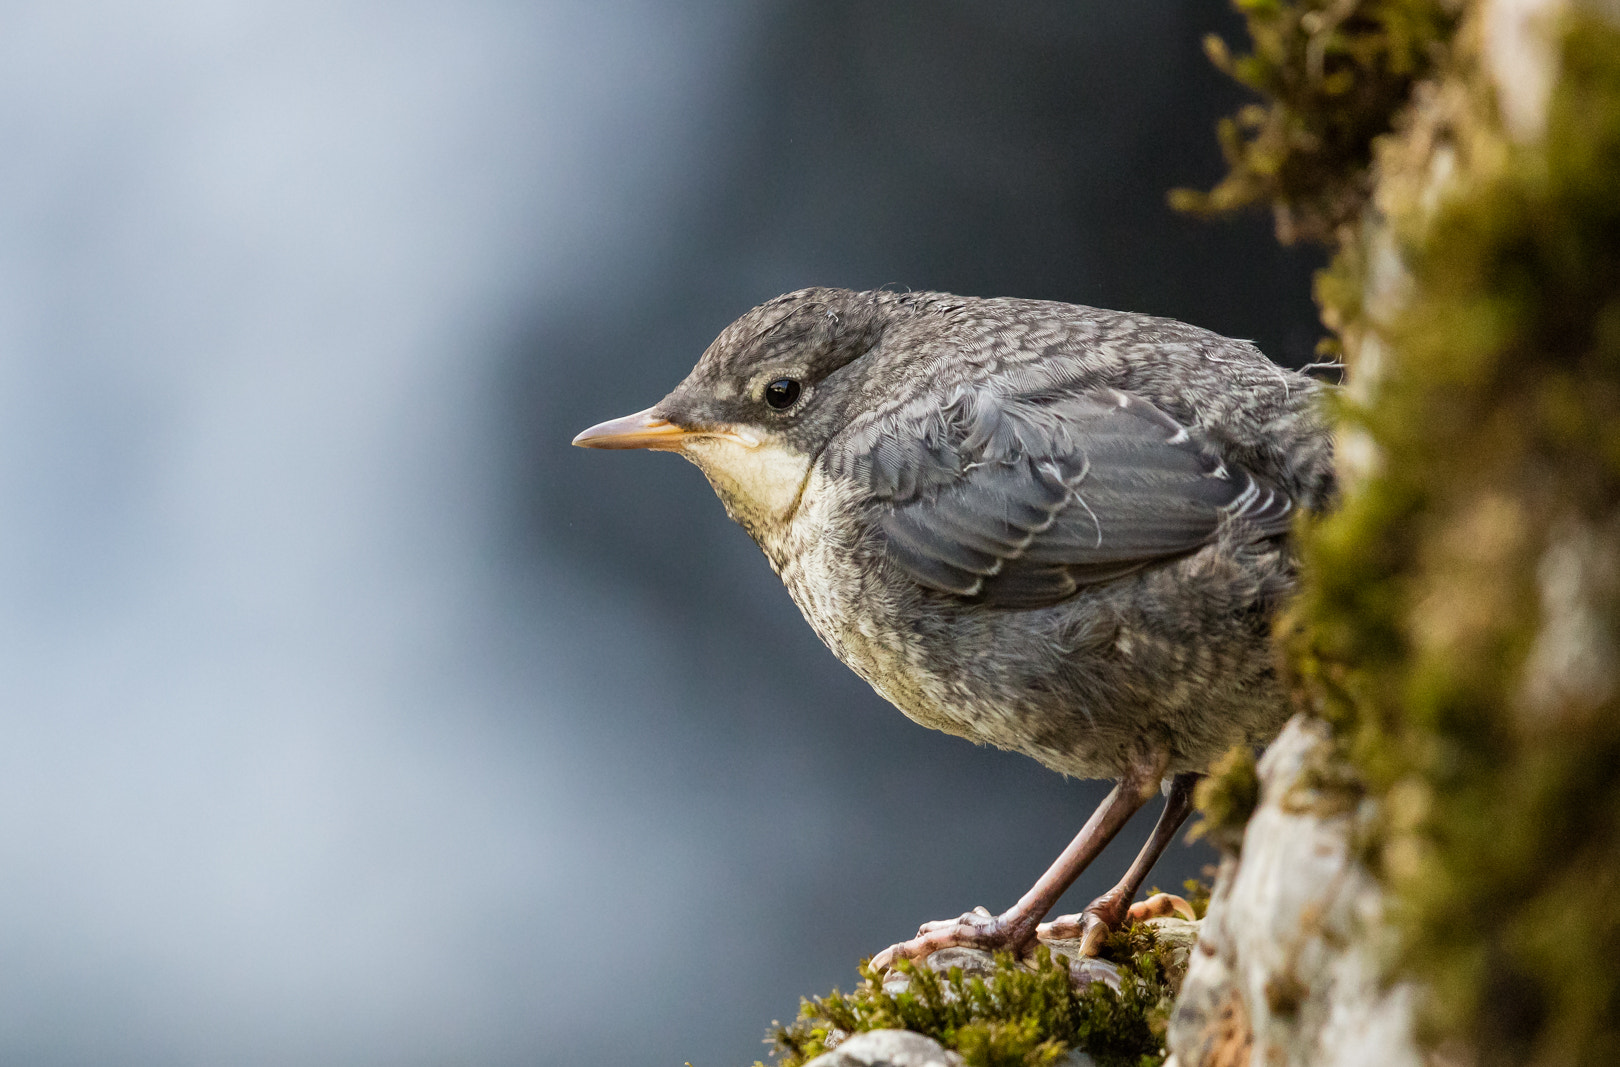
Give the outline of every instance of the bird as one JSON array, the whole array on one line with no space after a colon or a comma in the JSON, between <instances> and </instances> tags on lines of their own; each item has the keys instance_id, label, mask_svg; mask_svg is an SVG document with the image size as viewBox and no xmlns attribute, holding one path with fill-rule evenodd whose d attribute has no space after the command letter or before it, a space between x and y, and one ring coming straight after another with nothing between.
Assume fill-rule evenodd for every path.
<instances>
[{"instance_id":1,"label":"bird","mask_svg":"<svg viewBox=\"0 0 1620 1067\"><path fill-rule=\"evenodd\" d=\"M682 382L649 409L592 426L573 439L582 448L672 450L700 467L728 513L757 543L814 631L842 662L915 722L977 743L1019 752L1068 777L1113 779L1113 789L1029 892L997 915L983 907L933 923L871 957L877 971L954 946L1027 954L1039 939L1075 938L1089 955L1127 921L1185 903L1170 897L1133 904L1147 875L1193 808L1193 788L1214 760L1237 745L1260 746L1278 733L1290 710L1271 643L1271 621L1297 585L1298 561L1290 536L1296 514L1328 508L1335 492L1331 437L1322 411L1322 382L1271 362L1252 344L1167 318L1040 300L816 287L785 294L748 311L721 332ZM1056 902L1130 818L1161 790L1166 804L1145 845L1119 882L1077 914L1044 921Z\"/></svg>"}]
</instances>

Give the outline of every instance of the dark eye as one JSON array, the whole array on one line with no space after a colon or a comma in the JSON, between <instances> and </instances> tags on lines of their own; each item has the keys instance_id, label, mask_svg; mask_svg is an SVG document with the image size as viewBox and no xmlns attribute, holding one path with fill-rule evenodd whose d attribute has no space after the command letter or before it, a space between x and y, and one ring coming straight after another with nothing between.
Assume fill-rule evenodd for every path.
<instances>
[{"instance_id":1,"label":"dark eye","mask_svg":"<svg viewBox=\"0 0 1620 1067\"><path fill-rule=\"evenodd\" d=\"M801 392L800 383L796 380L784 378L773 381L764 388L764 400L771 407L779 410L788 408L796 401Z\"/></svg>"}]
</instances>

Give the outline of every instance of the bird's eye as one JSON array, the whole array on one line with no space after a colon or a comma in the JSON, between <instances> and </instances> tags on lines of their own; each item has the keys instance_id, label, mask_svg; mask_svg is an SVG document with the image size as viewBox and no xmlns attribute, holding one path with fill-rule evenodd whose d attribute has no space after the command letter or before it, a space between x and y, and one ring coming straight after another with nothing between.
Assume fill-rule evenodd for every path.
<instances>
[{"instance_id":1,"label":"bird's eye","mask_svg":"<svg viewBox=\"0 0 1620 1067\"><path fill-rule=\"evenodd\" d=\"M770 382L764 389L764 400L770 407L780 410L790 407L798 398L801 392L800 382L792 379L784 378Z\"/></svg>"}]
</instances>

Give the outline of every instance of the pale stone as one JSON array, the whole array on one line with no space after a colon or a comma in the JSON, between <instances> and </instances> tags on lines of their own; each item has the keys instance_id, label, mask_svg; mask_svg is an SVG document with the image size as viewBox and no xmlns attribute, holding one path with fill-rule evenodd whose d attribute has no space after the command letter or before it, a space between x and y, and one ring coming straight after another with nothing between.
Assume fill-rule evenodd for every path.
<instances>
[{"instance_id":1,"label":"pale stone","mask_svg":"<svg viewBox=\"0 0 1620 1067\"><path fill-rule=\"evenodd\" d=\"M1296 716L1259 763L1262 800L1246 831L1241 855L1223 861L1206 919L1170 1024L1169 1045L1181 1067L1252 1062L1297 1067L1420 1067L1421 1059L1412 1036L1413 990L1404 983L1386 986L1378 958L1388 936L1381 922L1382 890L1355 857L1351 844L1363 813L1345 809L1342 799L1310 789L1305 771L1331 744L1324 724Z\"/></svg>"},{"instance_id":2,"label":"pale stone","mask_svg":"<svg viewBox=\"0 0 1620 1067\"><path fill-rule=\"evenodd\" d=\"M923 1035L904 1030L876 1030L862 1033L849 1038L834 1049L808 1062L804 1067L961 1067L964 1061L959 1054L945 1050L939 1043Z\"/></svg>"},{"instance_id":3,"label":"pale stone","mask_svg":"<svg viewBox=\"0 0 1620 1067\"><path fill-rule=\"evenodd\" d=\"M1539 140L1545 128L1547 105L1558 72L1550 32L1555 26L1555 17L1566 7L1562 0L1489 0L1484 5L1483 53L1497 91L1498 106L1504 126L1513 139L1523 144Z\"/></svg>"}]
</instances>

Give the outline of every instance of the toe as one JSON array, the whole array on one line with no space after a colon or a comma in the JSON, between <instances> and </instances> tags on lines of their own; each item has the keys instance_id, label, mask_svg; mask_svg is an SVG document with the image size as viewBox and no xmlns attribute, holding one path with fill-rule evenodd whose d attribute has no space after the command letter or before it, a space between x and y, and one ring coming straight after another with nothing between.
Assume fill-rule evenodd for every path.
<instances>
[{"instance_id":1,"label":"toe","mask_svg":"<svg viewBox=\"0 0 1620 1067\"><path fill-rule=\"evenodd\" d=\"M989 910L982 906L976 906L973 910L953 919L924 922L919 928L917 937L921 938L933 933L950 932L968 932L982 927L995 918Z\"/></svg>"},{"instance_id":2,"label":"toe","mask_svg":"<svg viewBox=\"0 0 1620 1067\"><path fill-rule=\"evenodd\" d=\"M892 966L901 958L920 960L941 949L956 947L976 948L991 952L1002 951L1020 953L1034 940L1035 926L1028 916L1013 911L997 917L981 906L955 919L924 923L914 939L891 946L872 958L870 966L879 971Z\"/></svg>"},{"instance_id":3,"label":"toe","mask_svg":"<svg viewBox=\"0 0 1620 1067\"><path fill-rule=\"evenodd\" d=\"M1188 921L1197 921L1197 916L1190 903L1180 896L1166 893L1158 893L1132 905L1127 914L1130 922L1140 922L1148 919L1164 917L1174 914L1180 916Z\"/></svg>"},{"instance_id":4,"label":"toe","mask_svg":"<svg viewBox=\"0 0 1620 1067\"><path fill-rule=\"evenodd\" d=\"M1048 941L1070 940L1080 937L1083 931L1084 916L1077 914L1059 917L1039 925L1037 935L1041 940Z\"/></svg>"},{"instance_id":5,"label":"toe","mask_svg":"<svg viewBox=\"0 0 1620 1067\"><path fill-rule=\"evenodd\" d=\"M871 971L880 975L890 970L901 958L905 958L905 943L900 943L889 947L872 957L868 965Z\"/></svg>"}]
</instances>

